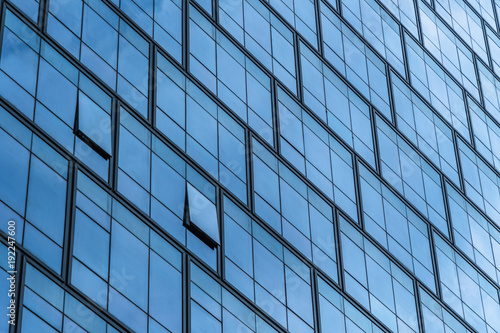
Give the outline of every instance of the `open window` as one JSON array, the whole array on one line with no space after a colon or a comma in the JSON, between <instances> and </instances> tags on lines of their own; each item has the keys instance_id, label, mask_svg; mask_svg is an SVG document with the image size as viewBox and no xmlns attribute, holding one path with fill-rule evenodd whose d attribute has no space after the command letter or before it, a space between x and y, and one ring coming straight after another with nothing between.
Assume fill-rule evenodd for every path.
<instances>
[{"instance_id":1,"label":"open window","mask_svg":"<svg viewBox=\"0 0 500 333\"><path fill-rule=\"evenodd\" d=\"M111 157L111 117L109 113L103 109L85 94L79 90L75 121L74 134L94 150L98 154L102 157L107 160Z\"/></svg>"},{"instance_id":2,"label":"open window","mask_svg":"<svg viewBox=\"0 0 500 333\"><path fill-rule=\"evenodd\" d=\"M184 226L194 234L212 249L220 245L219 228L215 204L213 203L195 188L187 182L184 215Z\"/></svg>"}]
</instances>

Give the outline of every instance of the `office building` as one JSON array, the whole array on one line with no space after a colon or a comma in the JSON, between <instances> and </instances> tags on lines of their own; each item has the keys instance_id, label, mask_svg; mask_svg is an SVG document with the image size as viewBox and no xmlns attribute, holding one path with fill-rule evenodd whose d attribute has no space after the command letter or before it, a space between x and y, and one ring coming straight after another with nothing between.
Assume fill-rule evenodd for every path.
<instances>
[{"instance_id":1,"label":"office building","mask_svg":"<svg viewBox=\"0 0 500 333\"><path fill-rule=\"evenodd\" d=\"M0 34L0 273L1 332L151 332L192 333L291 332L479 332L500 332L500 0L2 0Z\"/></svg>"}]
</instances>

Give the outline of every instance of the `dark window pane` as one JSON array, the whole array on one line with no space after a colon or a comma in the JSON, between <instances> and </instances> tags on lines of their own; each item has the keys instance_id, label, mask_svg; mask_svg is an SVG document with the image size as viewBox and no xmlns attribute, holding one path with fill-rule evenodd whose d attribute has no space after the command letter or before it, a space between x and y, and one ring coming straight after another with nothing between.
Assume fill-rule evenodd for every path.
<instances>
[{"instance_id":1,"label":"dark window pane","mask_svg":"<svg viewBox=\"0 0 500 333\"><path fill-rule=\"evenodd\" d=\"M185 214L186 212L185 221L186 225L205 242L210 246L213 247L220 245L219 232L216 209L215 205L202 194L198 190L188 183L187 184L187 197Z\"/></svg>"}]
</instances>

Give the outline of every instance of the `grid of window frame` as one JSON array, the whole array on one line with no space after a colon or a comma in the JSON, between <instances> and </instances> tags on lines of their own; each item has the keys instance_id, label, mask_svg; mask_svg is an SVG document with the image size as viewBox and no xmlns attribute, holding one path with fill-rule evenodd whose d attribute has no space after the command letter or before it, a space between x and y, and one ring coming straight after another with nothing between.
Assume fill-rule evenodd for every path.
<instances>
[{"instance_id":1,"label":"grid of window frame","mask_svg":"<svg viewBox=\"0 0 500 333\"><path fill-rule=\"evenodd\" d=\"M493 315L500 310L500 210L500 107L497 15L500 7L486 0L239 0L234 4L221 0L75 0L3 0L1 5L0 94L0 184L0 215L16 221L18 234L17 269L25 274L16 298L21 333L42 327L49 331L65 330L166 332L326 332L332 325L348 332L374 332L436 330L500 332L500 321ZM433 182L433 187L410 195L404 186L412 181L404 158L416 161L410 172ZM0 254L5 256L8 228L0 223ZM388 163L400 169L398 178L388 175ZM186 210L197 217L188 220L199 229L188 227ZM0 279L11 274L2 262ZM61 93L57 97L43 90L55 88ZM448 59L457 51L459 64ZM431 39L434 27L440 38ZM389 136L395 148L386 147ZM263 21L252 21L250 12ZM467 288L478 289L475 297ZM1 304L10 302L4 294Z\"/></svg>"},{"instance_id":2,"label":"grid of window frame","mask_svg":"<svg viewBox=\"0 0 500 333\"><path fill-rule=\"evenodd\" d=\"M350 24L396 69L400 74L404 75L403 50L401 44L401 34L399 24L374 0L359 0L355 1L342 1L343 15ZM392 3L388 6L393 11L399 12L398 8L399 4ZM410 21L405 15L400 18L408 25ZM413 28L409 28L414 35L418 35ZM401 0L401 3L408 2L407 0ZM416 28L412 23L410 26Z\"/></svg>"}]
</instances>

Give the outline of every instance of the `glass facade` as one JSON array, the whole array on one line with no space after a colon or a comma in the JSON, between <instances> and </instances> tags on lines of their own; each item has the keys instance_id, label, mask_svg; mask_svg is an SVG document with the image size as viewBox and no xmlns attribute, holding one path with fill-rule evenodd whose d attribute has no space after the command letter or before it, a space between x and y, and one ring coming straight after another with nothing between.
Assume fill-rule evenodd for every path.
<instances>
[{"instance_id":1,"label":"glass facade","mask_svg":"<svg viewBox=\"0 0 500 333\"><path fill-rule=\"evenodd\" d=\"M0 333L58 332L235 333L408 332L443 333L500 333L500 0L0 0L0 308Z\"/></svg>"}]
</instances>

